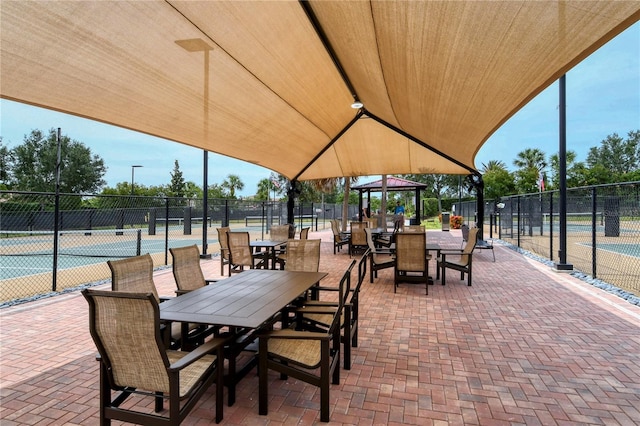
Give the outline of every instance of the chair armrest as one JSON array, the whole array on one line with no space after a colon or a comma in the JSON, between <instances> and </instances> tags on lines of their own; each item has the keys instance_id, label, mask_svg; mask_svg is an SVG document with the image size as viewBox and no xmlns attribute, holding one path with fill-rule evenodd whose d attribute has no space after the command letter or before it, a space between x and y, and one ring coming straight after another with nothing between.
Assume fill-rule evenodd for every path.
<instances>
[{"instance_id":1,"label":"chair armrest","mask_svg":"<svg viewBox=\"0 0 640 426\"><path fill-rule=\"evenodd\" d=\"M324 301L314 300L310 300L308 301L307 301L301 306L295 309L301 309L308 306L318 306L333 307L337 307L339 302L335 301Z\"/></svg>"},{"instance_id":2,"label":"chair armrest","mask_svg":"<svg viewBox=\"0 0 640 426\"><path fill-rule=\"evenodd\" d=\"M302 307L295 309L293 312L304 315L305 314L335 314L336 310L338 306L336 302L336 305L306 305Z\"/></svg>"},{"instance_id":3,"label":"chair armrest","mask_svg":"<svg viewBox=\"0 0 640 426\"><path fill-rule=\"evenodd\" d=\"M441 249L440 252L442 254L462 254L464 250L460 249Z\"/></svg>"},{"instance_id":4,"label":"chair armrest","mask_svg":"<svg viewBox=\"0 0 640 426\"><path fill-rule=\"evenodd\" d=\"M218 351L220 355L228 339L226 338L214 338L197 347L179 360L169 366L168 371L179 371L206 355L215 351ZM220 366L222 366L223 359L218 360L221 362Z\"/></svg>"},{"instance_id":5,"label":"chair armrest","mask_svg":"<svg viewBox=\"0 0 640 426\"><path fill-rule=\"evenodd\" d=\"M330 336L326 333L318 332L303 331L299 331L288 329L284 329L280 330L276 330L268 332L262 333L258 336L262 339L263 338L270 338L292 339L303 340L329 340Z\"/></svg>"},{"instance_id":6,"label":"chair armrest","mask_svg":"<svg viewBox=\"0 0 640 426\"><path fill-rule=\"evenodd\" d=\"M316 286L315 286L313 287L311 287L310 290L317 291L339 291L339 288L337 287Z\"/></svg>"},{"instance_id":7,"label":"chair armrest","mask_svg":"<svg viewBox=\"0 0 640 426\"><path fill-rule=\"evenodd\" d=\"M388 248L390 249L381 249L379 248L374 251L370 252L373 254L394 254L395 252L395 250Z\"/></svg>"},{"instance_id":8,"label":"chair armrest","mask_svg":"<svg viewBox=\"0 0 640 426\"><path fill-rule=\"evenodd\" d=\"M179 296L190 292L192 290L182 290L178 289L176 290L175 291L176 295Z\"/></svg>"}]
</instances>

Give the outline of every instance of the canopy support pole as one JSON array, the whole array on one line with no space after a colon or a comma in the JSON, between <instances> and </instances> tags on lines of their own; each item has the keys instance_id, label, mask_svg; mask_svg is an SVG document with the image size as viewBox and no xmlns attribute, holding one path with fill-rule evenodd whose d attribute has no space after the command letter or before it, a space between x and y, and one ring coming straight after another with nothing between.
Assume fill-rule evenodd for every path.
<instances>
[{"instance_id":1,"label":"canopy support pole","mask_svg":"<svg viewBox=\"0 0 640 426\"><path fill-rule=\"evenodd\" d=\"M287 223L293 225L294 223L294 210L296 194L296 186L297 180L291 180L287 193Z\"/></svg>"},{"instance_id":2,"label":"canopy support pole","mask_svg":"<svg viewBox=\"0 0 640 426\"><path fill-rule=\"evenodd\" d=\"M566 207L567 199L566 176L566 75L562 75L559 81L559 153L558 157L559 161L559 224L559 262L554 264L554 268L559 271L569 271L573 270L573 265L566 262L567 258L567 236Z\"/></svg>"}]
</instances>

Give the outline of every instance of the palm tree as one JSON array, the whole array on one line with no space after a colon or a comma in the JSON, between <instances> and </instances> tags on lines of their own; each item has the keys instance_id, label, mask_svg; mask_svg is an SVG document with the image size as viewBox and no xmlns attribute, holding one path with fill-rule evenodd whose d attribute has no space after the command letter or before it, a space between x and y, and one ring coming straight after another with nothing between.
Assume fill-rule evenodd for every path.
<instances>
[{"instance_id":1,"label":"palm tree","mask_svg":"<svg viewBox=\"0 0 640 426\"><path fill-rule=\"evenodd\" d=\"M539 171L543 170L547 165L544 152L543 152L537 148L528 148L517 154L517 158L512 163L517 167L521 169L535 169Z\"/></svg>"},{"instance_id":2,"label":"palm tree","mask_svg":"<svg viewBox=\"0 0 640 426\"><path fill-rule=\"evenodd\" d=\"M490 160L487 164L482 163L482 167L480 171L483 175L490 171L505 170L507 169L506 165L503 161L499 160Z\"/></svg>"},{"instance_id":3,"label":"palm tree","mask_svg":"<svg viewBox=\"0 0 640 426\"><path fill-rule=\"evenodd\" d=\"M342 217L342 229L343 233L347 229L348 213L349 197L351 185L357 182L358 177L352 177L346 178L329 178L311 181L312 186L319 191L329 192L335 188L340 183L341 179L344 179L344 195Z\"/></svg>"},{"instance_id":4,"label":"palm tree","mask_svg":"<svg viewBox=\"0 0 640 426\"><path fill-rule=\"evenodd\" d=\"M536 148L528 148L517 154L517 158L513 162L514 165L519 168L515 173L516 179L516 185L519 192L524 193L535 192L538 187L540 177L547 166L544 153L540 150Z\"/></svg>"},{"instance_id":5,"label":"palm tree","mask_svg":"<svg viewBox=\"0 0 640 426\"><path fill-rule=\"evenodd\" d=\"M241 180L239 176L230 173L221 185L221 186L227 189L229 193L230 198L235 198L235 193L236 189L241 191L244 187L244 183Z\"/></svg>"}]
</instances>

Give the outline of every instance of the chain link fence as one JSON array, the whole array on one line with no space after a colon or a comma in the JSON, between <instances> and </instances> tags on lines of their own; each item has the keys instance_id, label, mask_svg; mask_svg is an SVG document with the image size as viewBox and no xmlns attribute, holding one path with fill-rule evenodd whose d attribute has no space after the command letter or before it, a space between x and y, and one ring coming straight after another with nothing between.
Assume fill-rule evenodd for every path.
<instances>
[{"instance_id":1,"label":"chain link fence","mask_svg":"<svg viewBox=\"0 0 640 426\"><path fill-rule=\"evenodd\" d=\"M634 294L640 297L640 182L630 182L568 189L566 199L566 263L572 265L573 269ZM485 206L484 237L499 238L518 247L555 262L560 262L560 238L559 191L547 191L539 193L505 197L498 203L489 200ZM462 205L466 223L476 223L475 202Z\"/></svg>"},{"instance_id":2,"label":"chain link fence","mask_svg":"<svg viewBox=\"0 0 640 426\"><path fill-rule=\"evenodd\" d=\"M0 191L0 304L24 299L52 292L58 292L111 278L106 261L150 253L157 268L171 263L169 248L197 244L202 254L218 256L220 251L216 227L228 226L237 231L248 231L253 239L268 239L270 226L287 223L287 202L207 199L207 215L203 214L203 200L183 198L62 194L56 199L56 194ZM330 228L329 220L342 217L342 205L299 203L294 206L294 223L298 232L303 227L319 230ZM357 206L349 206L349 217L357 214Z\"/></svg>"}]
</instances>

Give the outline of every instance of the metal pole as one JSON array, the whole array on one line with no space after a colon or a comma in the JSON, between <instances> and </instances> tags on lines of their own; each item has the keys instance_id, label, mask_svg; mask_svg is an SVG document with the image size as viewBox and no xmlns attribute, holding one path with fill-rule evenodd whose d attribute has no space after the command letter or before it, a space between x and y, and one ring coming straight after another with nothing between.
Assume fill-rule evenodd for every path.
<instances>
[{"instance_id":1,"label":"metal pole","mask_svg":"<svg viewBox=\"0 0 640 426\"><path fill-rule=\"evenodd\" d=\"M56 292L57 288L58 251L59 226L60 182L61 156L61 128L57 128L57 152L55 170L55 190L54 213L54 228L53 251L53 264L52 287L52 291Z\"/></svg>"},{"instance_id":2,"label":"metal pole","mask_svg":"<svg viewBox=\"0 0 640 426\"><path fill-rule=\"evenodd\" d=\"M591 191L592 193L592 239L591 243L592 247L592 276L594 279L597 278L597 244L596 246L597 214L596 210L597 208L597 194L596 187L592 187Z\"/></svg>"},{"instance_id":3,"label":"metal pole","mask_svg":"<svg viewBox=\"0 0 640 426\"><path fill-rule=\"evenodd\" d=\"M573 266L567 263L567 234L566 211L567 204L566 177L566 74L559 79L559 171L560 182L559 189L560 196L559 203L559 262L555 264L555 269L563 271L568 271L573 270Z\"/></svg>"},{"instance_id":4,"label":"metal pole","mask_svg":"<svg viewBox=\"0 0 640 426\"><path fill-rule=\"evenodd\" d=\"M208 206L208 151L204 150L203 159L203 207L202 230L202 253L199 258L207 259L211 258L211 254L207 254L207 228Z\"/></svg>"}]
</instances>

